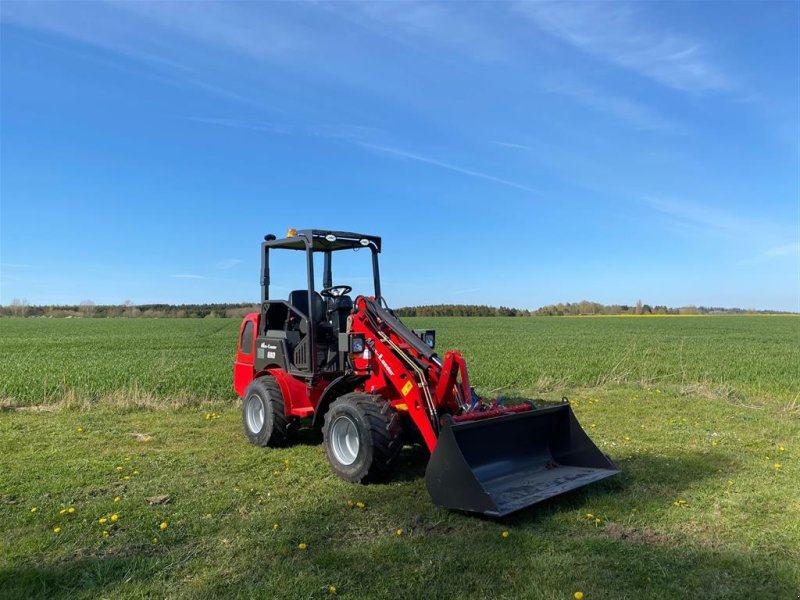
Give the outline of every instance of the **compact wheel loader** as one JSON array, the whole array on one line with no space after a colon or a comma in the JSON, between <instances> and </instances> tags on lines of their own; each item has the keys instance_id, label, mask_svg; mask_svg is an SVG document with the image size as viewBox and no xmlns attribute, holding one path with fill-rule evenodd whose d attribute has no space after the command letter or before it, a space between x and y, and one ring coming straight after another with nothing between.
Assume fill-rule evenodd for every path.
<instances>
[{"instance_id":1,"label":"compact wheel loader","mask_svg":"<svg viewBox=\"0 0 800 600\"><path fill-rule=\"evenodd\" d=\"M242 400L243 424L249 440L256 445L275 447L290 444L303 419L322 430L323 444L333 472L349 482L364 483L378 480L390 473L405 442L417 438L431 451L424 480L432 500L443 507L498 517L620 472L611 460L598 449L581 428L568 403L538 409L532 401L510 406L480 398L471 386L464 358L457 350L436 354L434 330L410 330L386 305L381 294L379 271L380 237L355 233L319 230L291 230L283 240L267 234L262 244L261 311L247 315L242 322L234 371L234 388ZM305 253L307 287L289 292L287 300L270 298L270 253L279 249ZM371 256L374 295L350 298L351 285L333 285L333 254L358 249ZM314 255L323 255L322 290L315 291Z\"/></svg>"}]
</instances>

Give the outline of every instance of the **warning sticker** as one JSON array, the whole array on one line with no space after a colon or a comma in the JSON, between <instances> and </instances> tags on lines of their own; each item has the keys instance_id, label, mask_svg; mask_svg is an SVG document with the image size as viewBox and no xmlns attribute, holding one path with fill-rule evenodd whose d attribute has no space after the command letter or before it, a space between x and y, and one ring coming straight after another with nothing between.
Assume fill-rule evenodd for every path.
<instances>
[{"instance_id":1,"label":"warning sticker","mask_svg":"<svg viewBox=\"0 0 800 600\"><path fill-rule=\"evenodd\" d=\"M413 384L411 381L407 381L405 385L402 387L401 392L404 397L408 395L413 388Z\"/></svg>"}]
</instances>

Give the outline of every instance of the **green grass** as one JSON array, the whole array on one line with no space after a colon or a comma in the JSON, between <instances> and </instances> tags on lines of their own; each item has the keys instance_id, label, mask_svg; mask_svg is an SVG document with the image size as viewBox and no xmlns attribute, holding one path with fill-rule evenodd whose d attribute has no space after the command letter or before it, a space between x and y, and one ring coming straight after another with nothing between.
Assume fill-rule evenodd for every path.
<instances>
[{"instance_id":1,"label":"green grass","mask_svg":"<svg viewBox=\"0 0 800 600\"><path fill-rule=\"evenodd\" d=\"M800 390L800 318L792 316L727 316L723 317L582 318L468 318L406 319L412 327L437 327L438 348L460 348L466 356L473 381L484 390L504 388L528 394L562 389L623 383L693 387L697 391L735 396L754 400L796 398ZM231 368L239 322L226 319L72 319L4 319L0 321L0 364L5 366L0 382L0 398L14 405L60 404L67 398L92 402L127 391L129 396L190 404L212 399L235 399L231 384Z\"/></svg>"},{"instance_id":2,"label":"green grass","mask_svg":"<svg viewBox=\"0 0 800 600\"><path fill-rule=\"evenodd\" d=\"M203 597L323 598L334 585L338 596L353 598L571 598L581 590L586 600L640 598L794 598L800 588L800 425L798 361L799 319L788 317L700 317L675 319L418 319L413 325L437 327L440 346L463 348L478 388L522 396L548 390L547 397L569 394L578 418L598 445L618 462L623 474L495 522L433 507L423 486L425 452L406 447L397 476L385 484L355 487L334 477L312 432L304 432L303 442L287 449L265 450L246 444L237 405L230 401L230 364L237 324L230 321L0 321L0 389L10 409L0 412L0 589L2 598ZM148 401L146 411L124 401L131 389ZM146 498L169 494L169 503L150 505ZM48 384L35 383L45 366L53 376ZM101 525L97 519L117 513L119 521ZM64 403L58 394L73 396L74 403Z\"/></svg>"}]
</instances>

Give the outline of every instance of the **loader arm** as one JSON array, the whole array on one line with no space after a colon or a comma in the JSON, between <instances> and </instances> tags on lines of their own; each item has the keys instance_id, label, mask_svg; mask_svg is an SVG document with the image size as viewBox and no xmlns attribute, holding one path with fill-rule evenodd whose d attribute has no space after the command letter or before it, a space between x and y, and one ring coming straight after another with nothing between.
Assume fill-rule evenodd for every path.
<instances>
[{"instance_id":1,"label":"loader arm","mask_svg":"<svg viewBox=\"0 0 800 600\"><path fill-rule=\"evenodd\" d=\"M492 403L480 399L471 388L465 360L458 351L447 351L442 359L395 315L373 298L358 297L350 321L349 334L365 336L365 352L353 358L355 374L365 376L364 389L389 401L396 411L407 413L419 431L431 454L426 473L426 486L435 503L448 507L493 516L501 516L618 473L615 464L595 446L580 426L568 403L537 410L532 402L505 407L499 400Z\"/></svg>"}]
</instances>

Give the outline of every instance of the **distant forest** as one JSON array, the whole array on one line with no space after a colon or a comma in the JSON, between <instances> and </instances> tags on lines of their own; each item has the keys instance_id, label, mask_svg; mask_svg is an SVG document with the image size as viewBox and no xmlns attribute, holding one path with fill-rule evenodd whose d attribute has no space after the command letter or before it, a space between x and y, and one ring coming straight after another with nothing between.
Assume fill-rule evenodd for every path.
<instances>
[{"instance_id":1,"label":"distant forest","mask_svg":"<svg viewBox=\"0 0 800 600\"><path fill-rule=\"evenodd\" d=\"M709 314L764 314L780 312L764 310L695 306L669 307L662 305L651 306L640 301L632 305L608 305L587 301L572 303L562 303L544 306L535 310L479 305L444 304L395 308L395 313L401 317L436 317L447 316L470 317L520 317L543 316L615 315L686 315ZM129 303L118 305L99 305L87 300L78 305L58 305L36 306L15 298L10 305L0 307L0 316L71 318L109 318L113 317L134 318L241 318L248 313L258 311L258 304L244 303L191 304L176 305L166 304L154 304L136 305Z\"/></svg>"}]
</instances>

